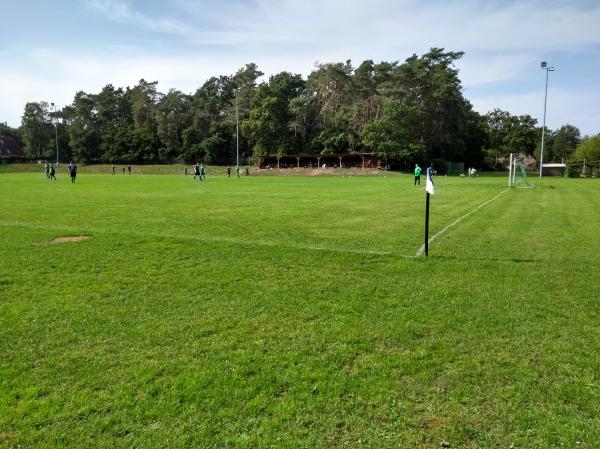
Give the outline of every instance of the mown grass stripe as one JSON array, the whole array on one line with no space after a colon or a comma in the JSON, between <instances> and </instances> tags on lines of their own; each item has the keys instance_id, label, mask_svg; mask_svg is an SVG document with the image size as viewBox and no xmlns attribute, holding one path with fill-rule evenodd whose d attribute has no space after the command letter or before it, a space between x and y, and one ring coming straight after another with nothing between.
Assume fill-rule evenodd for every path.
<instances>
[{"instance_id":1,"label":"mown grass stripe","mask_svg":"<svg viewBox=\"0 0 600 449\"><path fill-rule=\"evenodd\" d=\"M495 200L503 194L509 189L507 188L489 200L488 200L476 207L452 222L443 228L428 239L428 243L430 244L440 236L444 234L447 230L456 225L466 218L479 210L483 207L487 205ZM425 249L425 245L423 244L416 253L416 258L422 255Z\"/></svg>"}]
</instances>

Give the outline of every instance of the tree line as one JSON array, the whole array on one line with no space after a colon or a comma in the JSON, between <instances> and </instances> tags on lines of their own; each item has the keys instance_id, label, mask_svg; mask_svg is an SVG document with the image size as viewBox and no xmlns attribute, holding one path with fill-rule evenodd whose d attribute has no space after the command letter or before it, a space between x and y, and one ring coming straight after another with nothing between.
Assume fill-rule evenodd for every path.
<instances>
[{"instance_id":1,"label":"tree line","mask_svg":"<svg viewBox=\"0 0 600 449\"><path fill-rule=\"evenodd\" d=\"M284 71L270 77L267 81L257 82L263 74L253 62L233 74L211 77L191 95L171 88L165 95L157 90L157 82L142 80L133 87L122 88L108 84L98 93L77 92L72 103L56 111L45 102L26 103L19 130L6 129L3 134L13 133L23 141L27 157L51 160L55 155L55 136L59 142L61 160L82 162L163 163L204 161L211 164L230 164L236 160L236 127L239 126L239 152L244 161L262 155L309 154L342 154L360 152L373 152L400 166L438 159L460 162L484 168L493 168L510 152L538 154L542 130L530 115L513 116L508 112L496 109L484 115L477 113L464 95L455 62L464 54L433 47L428 53L410 56L404 63L366 60L355 68L351 62L318 64L307 78ZM568 159L582 141L579 130L570 124L547 132L544 161Z\"/></svg>"}]
</instances>

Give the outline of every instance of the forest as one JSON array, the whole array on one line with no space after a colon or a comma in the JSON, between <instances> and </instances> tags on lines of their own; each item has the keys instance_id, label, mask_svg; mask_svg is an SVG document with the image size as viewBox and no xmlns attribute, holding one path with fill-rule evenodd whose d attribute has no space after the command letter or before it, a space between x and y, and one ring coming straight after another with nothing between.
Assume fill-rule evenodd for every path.
<instances>
[{"instance_id":1,"label":"forest","mask_svg":"<svg viewBox=\"0 0 600 449\"><path fill-rule=\"evenodd\" d=\"M538 156L542 129L531 115L515 116L499 109L480 115L463 95L463 89L455 63L464 53L433 48L423 55L413 55L401 63L366 60L356 67L350 61L318 64L307 77L283 71L259 82L263 74L255 63L248 63L234 74L211 77L194 92L189 94L173 89L164 94L157 90L158 82L141 79L136 86L123 88L108 84L98 93L76 92L71 104L58 109L44 101L26 103L18 130L1 124L0 134L13 135L23 143L28 158L55 160L57 141L61 161L92 163L165 163L201 161L221 165L234 163L236 152L236 127L239 131L239 154L246 165L261 155L374 153L401 167L414 163L440 159L493 170L510 151ZM582 142L580 131L572 125L566 124L557 130L546 130L545 161L567 160Z\"/></svg>"}]
</instances>

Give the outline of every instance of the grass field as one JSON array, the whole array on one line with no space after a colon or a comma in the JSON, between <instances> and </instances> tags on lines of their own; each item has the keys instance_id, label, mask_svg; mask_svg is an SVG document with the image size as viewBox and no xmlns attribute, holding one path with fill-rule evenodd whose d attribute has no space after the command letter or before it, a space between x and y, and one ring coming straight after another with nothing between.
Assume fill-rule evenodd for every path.
<instances>
[{"instance_id":1,"label":"grass field","mask_svg":"<svg viewBox=\"0 0 600 449\"><path fill-rule=\"evenodd\" d=\"M594 180L543 179L535 188L506 190L505 178L440 178L431 211L431 235L476 209L430 244L430 258L415 257L422 243L424 192L411 186L411 177L210 177L201 185L181 176L82 174L73 186L64 175L52 184L39 173L0 173L0 427L0 447L229 448L600 448L600 236L600 184ZM53 238L86 235L84 242L49 243Z\"/></svg>"}]
</instances>

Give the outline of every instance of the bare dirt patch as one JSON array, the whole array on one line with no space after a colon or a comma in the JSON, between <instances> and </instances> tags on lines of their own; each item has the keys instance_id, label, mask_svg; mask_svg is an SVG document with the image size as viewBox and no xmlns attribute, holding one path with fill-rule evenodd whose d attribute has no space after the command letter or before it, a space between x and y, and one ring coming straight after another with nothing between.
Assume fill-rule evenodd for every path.
<instances>
[{"instance_id":1,"label":"bare dirt patch","mask_svg":"<svg viewBox=\"0 0 600 449\"><path fill-rule=\"evenodd\" d=\"M45 241L44 243L48 244L52 244L70 242L75 242L80 241L87 240L91 237L87 236L64 236L62 237L57 237L51 240Z\"/></svg>"}]
</instances>

